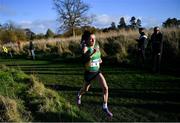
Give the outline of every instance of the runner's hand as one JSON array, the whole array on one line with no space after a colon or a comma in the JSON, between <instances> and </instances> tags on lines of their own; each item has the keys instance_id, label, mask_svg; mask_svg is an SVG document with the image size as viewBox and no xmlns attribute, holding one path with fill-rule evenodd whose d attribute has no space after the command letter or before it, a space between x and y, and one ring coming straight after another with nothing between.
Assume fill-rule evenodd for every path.
<instances>
[{"instance_id":1,"label":"runner's hand","mask_svg":"<svg viewBox=\"0 0 180 123\"><path fill-rule=\"evenodd\" d=\"M96 53L97 49L94 49L93 54Z\"/></svg>"}]
</instances>

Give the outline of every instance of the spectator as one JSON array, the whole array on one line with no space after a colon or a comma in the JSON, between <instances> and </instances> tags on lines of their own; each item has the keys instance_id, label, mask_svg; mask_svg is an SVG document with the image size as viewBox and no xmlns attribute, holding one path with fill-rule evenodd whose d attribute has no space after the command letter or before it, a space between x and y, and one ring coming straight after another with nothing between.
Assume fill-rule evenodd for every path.
<instances>
[{"instance_id":1,"label":"spectator","mask_svg":"<svg viewBox=\"0 0 180 123\"><path fill-rule=\"evenodd\" d=\"M139 28L139 32L140 36L138 40L137 38L136 40L138 43L137 59L137 65L140 67L144 67L145 61L145 49L147 45L147 37L144 31L144 28Z\"/></svg>"},{"instance_id":2,"label":"spectator","mask_svg":"<svg viewBox=\"0 0 180 123\"><path fill-rule=\"evenodd\" d=\"M153 72L155 72L159 73L160 71L161 58L162 54L163 44L163 40L162 42L163 36L161 32L160 33L160 28L158 27L154 27L154 32L151 36L150 45L151 43L152 50L153 66Z\"/></svg>"},{"instance_id":3,"label":"spectator","mask_svg":"<svg viewBox=\"0 0 180 123\"><path fill-rule=\"evenodd\" d=\"M34 46L34 45L32 41L30 41L29 45L29 49L32 60L36 60L35 59Z\"/></svg>"}]
</instances>

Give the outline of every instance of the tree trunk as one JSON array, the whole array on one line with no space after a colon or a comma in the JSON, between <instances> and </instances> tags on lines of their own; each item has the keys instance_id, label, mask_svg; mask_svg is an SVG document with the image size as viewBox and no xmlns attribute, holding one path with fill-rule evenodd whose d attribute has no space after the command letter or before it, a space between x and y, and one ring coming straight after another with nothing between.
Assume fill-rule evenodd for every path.
<instances>
[{"instance_id":1,"label":"tree trunk","mask_svg":"<svg viewBox=\"0 0 180 123\"><path fill-rule=\"evenodd\" d=\"M75 28L73 26L72 30L73 34L73 37L75 37Z\"/></svg>"}]
</instances>

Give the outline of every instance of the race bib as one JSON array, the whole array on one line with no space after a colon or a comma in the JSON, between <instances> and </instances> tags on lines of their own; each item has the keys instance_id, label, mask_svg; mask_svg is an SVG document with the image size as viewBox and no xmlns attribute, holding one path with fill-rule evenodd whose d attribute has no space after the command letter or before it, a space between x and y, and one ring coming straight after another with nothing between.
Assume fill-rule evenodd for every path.
<instances>
[{"instance_id":1,"label":"race bib","mask_svg":"<svg viewBox=\"0 0 180 123\"><path fill-rule=\"evenodd\" d=\"M100 59L95 59L97 60L92 60L91 65L91 67L99 67L99 63Z\"/></svg>"}]
</instances>

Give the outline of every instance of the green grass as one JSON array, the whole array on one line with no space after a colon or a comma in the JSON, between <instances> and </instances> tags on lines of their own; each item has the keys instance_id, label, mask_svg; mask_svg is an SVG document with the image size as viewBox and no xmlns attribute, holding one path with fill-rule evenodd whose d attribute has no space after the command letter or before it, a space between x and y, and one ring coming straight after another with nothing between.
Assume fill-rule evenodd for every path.
<instances>
[{"instance_id":1,"label":"green grass","mask_svg":"<svg viewBox=\"0 0 180 123\"><path fill-rule=\"evenodd\" d=\"M73 105L63 97L64 96L56 91L55 91L44 86L44 84L39 79L32 75L30 76L26 74L20 70L12 68L7 67L1 64L0 69L0 122L11 122L32 121L47 121L51 122L53 121L57 121L61 122L66 121L72 122L77 121L94 121L90 116L89 114L80 110L79 109L76 105Z\"/></svg>"},{"instance_id":2,"label":"green grass","mask_svg":"<svg viewBox=\"0 0 180 123\"><path fill-rule=\"evenodd\" d=\"M102 71L105 77L109 87L109 109L113 112L114 116L112 119L106 118L101 108L102 106L102 91L100 87L98 82L94 81L90 90L87 94L82 97L82 106L79 108L84 112L88 112L95 121L158 121L180 121L180 77L166 74L152 74L146 71L140 70L133 68L114 66L108 66L102 65ZM48 87L60 92L62 96L72 104L76 106L76 95L83 83L83 65L76 63L69 63L46 61L39 61L8 59L0 59L0 64L5 64L11 67L21 69L28 74L33 74L39 78L41 82L42 82ZM55 117L58 114L50 114Z\"/></svg>"}]
</instances>

